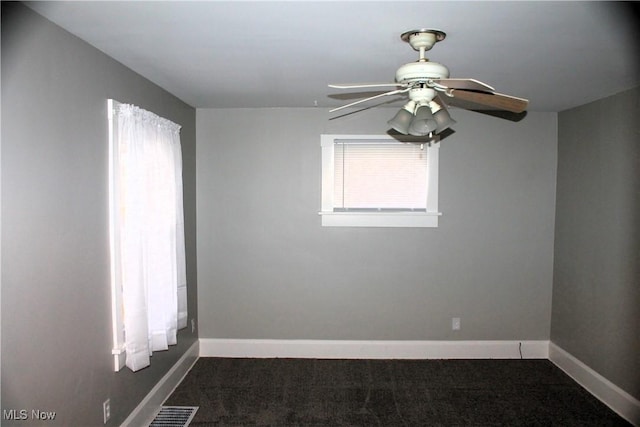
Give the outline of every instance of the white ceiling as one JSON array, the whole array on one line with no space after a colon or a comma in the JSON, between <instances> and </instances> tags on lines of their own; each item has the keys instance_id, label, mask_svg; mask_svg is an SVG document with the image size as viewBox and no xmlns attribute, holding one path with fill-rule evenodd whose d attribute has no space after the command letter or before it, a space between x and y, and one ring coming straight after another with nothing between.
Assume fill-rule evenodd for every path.
<instances>
[{"instance_id":1,"label":"white ceiling","mask_svg":"<svg viewBox=\"0 0 640 427\"><path fill-rule=\"evenodd\" d=\"M419 28L437 28L446 32L448 36L428 53L429 59L447 65L453 77L475 78L495 87L496 91L530 99L531 111L561 111L626 89L640 84L637 52L639 37L633 14L620 4L595 2L378 1L256 1L97 2L91 1L53 2L28 2L31 8L167 90L192 106L201 108L269 107L333 107L358 99L327 87L328 83L361 82L392 82L399 65L417 60L417 53L399 39L402 32Z\"/></svg>"}]
</instances>

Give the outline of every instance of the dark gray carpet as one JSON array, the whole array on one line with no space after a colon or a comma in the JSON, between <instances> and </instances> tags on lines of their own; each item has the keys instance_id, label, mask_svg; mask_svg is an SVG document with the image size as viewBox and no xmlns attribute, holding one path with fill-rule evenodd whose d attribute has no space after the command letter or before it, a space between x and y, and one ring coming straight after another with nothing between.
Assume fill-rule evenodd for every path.
<instances>
[{"instance_id":1,"label":"dark gray carpet","mask_svg":"<svg viewBox=\"0 0 640 427\"><path fill-rule=\"evenodd\" d=\"M362 360L201 358L166 402L166 405L200 406L192 426L490 426L625 426L630 425L576 383L548 360Z\"/></svg>"}]
</instances>

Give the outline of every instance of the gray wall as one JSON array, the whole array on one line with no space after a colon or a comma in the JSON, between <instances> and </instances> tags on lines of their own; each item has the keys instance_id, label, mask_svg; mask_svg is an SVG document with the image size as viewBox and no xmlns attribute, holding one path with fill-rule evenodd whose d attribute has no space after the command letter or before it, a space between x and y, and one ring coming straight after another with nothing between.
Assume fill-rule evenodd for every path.
<instances>
[{"instance_id":1,"label":"gray wall","mask_svg":"<svg viewBox=\"0 0 640 427\"><path fill-rule=\"evenodd\" d=\"M2 409L38 409L57 412L56 420L45 425L102 426L102 401L111 397L112 420L108 425L119 425L141 400L196 339L189 329L180 332L179 345L166 352L154 353L151 367L137 373L112 373L108 222L108 186L107 97L136 104L182 125L182 135L190 317L196 317L195 194L195 110L140 76L21 5L2 2L2 303Z\"/></svg>"},{"instance_id":2,"label":"gray wall","mask_svg":"<svg viewBox=\"0 0 640 427\"><path fill-rule=\"evenodd\" d=\"M451 110L457 120L456 133L442 141L440 152L440 227L436 229L346 228L321 227L319 218L321 182L320 135L324 133L383 134L396 109L376 108L335 119L325 109L197 109L197 168L199 315L201 338L390 340L453 339L492 340L549 340L551 307L556 169L556 113L529 113L521 122L514 122L463 110ZM451 331L451 317L462 318L462 330Z\"/></svg>"},{"instance_id":3,"label":"gray wall","mask_svg":"<svg viewBox=\"0 0 640 427\"><path fill-rule=\"evenodd\" d=\"M583 106L559 113L557 206L555 238L555 258L551 339L556 344L635 397L640 400L640 138L640 87Z\"/></svg>"}]
</instances>

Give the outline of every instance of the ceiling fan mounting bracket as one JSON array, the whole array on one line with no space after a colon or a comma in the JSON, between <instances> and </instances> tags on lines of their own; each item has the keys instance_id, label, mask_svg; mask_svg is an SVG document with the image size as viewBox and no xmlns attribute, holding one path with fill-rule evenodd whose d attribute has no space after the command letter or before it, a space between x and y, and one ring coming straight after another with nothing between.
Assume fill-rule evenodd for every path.
<instances>
[{"instance_id":1,"label":"ceiling fan mounting bracket","mask_svg":"<svg viewBox=\"0 0 640 427\"><path fill-rule=\"evenodd\" d=\"M444 40L447 34L442 31L434 29L418 29L405 32L401 36L402 40L410 44L413 49L421 52L421 59L423 56L424 52L430 50L436 42Z\"/></svg>"}]
</instances>

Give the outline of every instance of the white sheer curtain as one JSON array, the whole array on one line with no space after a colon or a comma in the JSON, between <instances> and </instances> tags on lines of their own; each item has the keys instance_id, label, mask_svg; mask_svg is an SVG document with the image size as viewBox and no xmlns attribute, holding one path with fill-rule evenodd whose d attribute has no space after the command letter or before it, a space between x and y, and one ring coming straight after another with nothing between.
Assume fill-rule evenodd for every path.
<instances>
[{"instance_id":1,"label":"white sheer curtain","mask_svg":"<svg viewBox=\"0 0 640 427\"><path fill-rule=\"evenodd\" d=\"M164 350L177 343L177 330L187 326L186 282L183 205L182 192L182 164L179 125L135 106L117 103L114 107L114 123L117 130L114 142L114 163L113 186L115 206L113 210L115 267L116 282L121 286L126 364L131 370L136 371L148 366L153 351Z\"/></svg>"}]
</instances>

